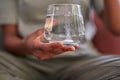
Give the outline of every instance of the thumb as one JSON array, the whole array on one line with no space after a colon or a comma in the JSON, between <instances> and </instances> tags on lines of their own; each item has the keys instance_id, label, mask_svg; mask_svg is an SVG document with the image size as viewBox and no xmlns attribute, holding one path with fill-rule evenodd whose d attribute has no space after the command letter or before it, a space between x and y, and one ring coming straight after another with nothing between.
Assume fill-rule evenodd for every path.
<instances>
[{"instance_id":1,"label":"thumb","mask_svg":"<svg viewBox=\"0 0 120 80\"><path fill-rule=\"evenodd\" d=\"M38 39L36 40L43 41L44 39L44 33L43 33L35 39Z\"/></svg>"}]
</instances>

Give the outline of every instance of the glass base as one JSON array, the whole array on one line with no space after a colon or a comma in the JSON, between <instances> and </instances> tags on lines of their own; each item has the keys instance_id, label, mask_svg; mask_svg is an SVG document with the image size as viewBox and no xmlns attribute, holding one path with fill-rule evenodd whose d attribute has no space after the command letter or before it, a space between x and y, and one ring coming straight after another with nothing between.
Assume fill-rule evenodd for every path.
<instances>
[{"instance_id":1,"label":"glass base","mask_svg":"<svg viewBox=\"0 0 120 80\"><path fill-rule=\"evenodd\" d=\"M79 45L80 42L79 41L75 42L72 40L64 40L61 42L65 45L70 46Z\"/></svg>"},{"instance_id":2,"label":"glass base","mask_svg":"<svg viewBox=\"0 0 120 80\"><path fill-rule=\"evenodd\" d=\"M69 46L79 45L80 41L75 42L72 40L64 40L62 41L48 41L51 43L56 42L60 42L64 45Z\"/></svg>"},{"instance_id":3,"label":"glass base","mask_svg":"<svg viewBox=\"0 0 120 80\"><path fill-rule=\"evenodd\" d=\"M74 41L72 40L64 40L61 42L65 45L75 45Z\"/></svg>"}]
</instances>

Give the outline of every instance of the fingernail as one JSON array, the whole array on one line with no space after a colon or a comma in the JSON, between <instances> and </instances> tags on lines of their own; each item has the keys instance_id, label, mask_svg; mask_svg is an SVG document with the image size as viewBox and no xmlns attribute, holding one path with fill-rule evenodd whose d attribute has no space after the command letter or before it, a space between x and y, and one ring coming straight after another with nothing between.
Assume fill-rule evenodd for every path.
<instances>
[{"instance_id":1,"label":"fingernail","mask_svg":"<svg viewBox=\"0 0 120 80\"><path fill-rule=\"evenodd\" d=\"M71 48L73 52L75 49L76 48L72 46Z\"/></svg>"},{"instance_id":2,"label":"fingernail","mask_svg":"<svg viewBox=\"0 0 120 80\"><path fill-rule=\"evenodd\" d=\"M81 46L77 45L75 46L78 48Z\"/></svg>"}]
</instances>

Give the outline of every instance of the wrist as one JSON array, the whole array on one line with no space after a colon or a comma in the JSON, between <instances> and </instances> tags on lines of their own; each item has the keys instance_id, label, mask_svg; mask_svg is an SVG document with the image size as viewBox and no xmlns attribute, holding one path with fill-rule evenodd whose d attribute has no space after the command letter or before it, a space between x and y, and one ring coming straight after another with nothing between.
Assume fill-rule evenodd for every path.
<instances>
[{"instance_id":1,"label":"wrist","mask_svg":"<svg viewBox=\"0 0 120 80\"><path fill-rule=\"evenodd\" d=\"M21 41L21 45L23 48L23 52L24 50L26 54L32 54L32 52L29 46L27 45L25 40L23 38Z\"/></svg>"}]
</instances>

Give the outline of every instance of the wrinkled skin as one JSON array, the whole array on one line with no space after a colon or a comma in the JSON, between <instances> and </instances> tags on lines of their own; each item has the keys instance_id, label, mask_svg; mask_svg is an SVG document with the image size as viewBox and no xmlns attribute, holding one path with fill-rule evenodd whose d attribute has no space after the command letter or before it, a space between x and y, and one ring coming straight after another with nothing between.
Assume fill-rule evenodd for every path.
<instances>
[{"instance_id":1,"label":"wrinkled skin","mask_svg":"<svg viewBox=\"0 0 120 80\"><path fill-rule=\"evenodd\" d=\"M74 51L77 47L78 49L78 45L72 46L66 46L59 42L49 43L45 43L41 42L44 40L43 33L44 35L44 29L39 29L41 30L38 30L30 35L24 39L24 42L26 46L29 50L31 50L32 53L36 56L41 59L48 59L54 56L62 53L68 51Z\"/></svg>"}]
</instances>

